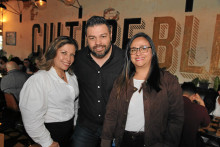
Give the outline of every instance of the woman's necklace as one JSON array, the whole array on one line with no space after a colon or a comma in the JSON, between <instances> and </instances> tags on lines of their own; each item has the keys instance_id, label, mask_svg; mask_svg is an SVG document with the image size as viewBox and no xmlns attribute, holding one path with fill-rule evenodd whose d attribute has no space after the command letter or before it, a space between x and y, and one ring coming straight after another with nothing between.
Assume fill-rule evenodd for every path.
<instances>
[{"instance_id":1,"label":"woman's necklace","mask_svg":"<svg viewBox=\"0 0 220 147\"><path fill-rule=\"evenodd\" d=\"M60 76L62 77L60 78L64 80L64 76Z\"/></svg>"},{"instance_id":2,"label":"woman's necklace","mask_svg":"<svg viewBox=\"0 0 220 147\"><path fill-rule=\"evenodd\" d=\"M65 71L59 70L58 69L54 67L58 76L63 80L65 81Z\"/></svg>"},{"instance_id":3,"label":"woman's necklace","mask_svg":"<svg viewBox=\"0 0 220 147\"><path fill-rule=\"evenodd\" d=\"M60 78L64 80L65 76L65 75L60 74Z\"/></svg>"}]
</instances>

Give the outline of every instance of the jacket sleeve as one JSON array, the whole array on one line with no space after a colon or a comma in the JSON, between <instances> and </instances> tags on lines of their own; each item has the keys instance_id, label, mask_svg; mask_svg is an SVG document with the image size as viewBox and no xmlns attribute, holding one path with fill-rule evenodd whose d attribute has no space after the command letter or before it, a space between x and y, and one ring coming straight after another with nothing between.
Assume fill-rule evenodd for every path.
<instances>
[{"instance_id":1,"label":"jacket sleeve","mask_svg":"<svg viewBox=\"0 0 220 147\"><path fill-rule=\"evenodd\" d=\"M168 101L169 101L168 114L167 127L166 132L164 138L164 146L174 147L178 146L180 140L182 129L182 128L184 121L184 105L182 95L182 90L179 83L178 82L177 78L169 73L166 74L168 74L166 80L167 85Z\"/></svg>"},{"instance_id":2,"label":"jacket sleeve","mask_svg":"<svg viewBox=\"0 0 220 147\"><path fill-rule=\"evenodd\" d=\"M20 94L20 99L19 106L21 111L23 123L26 130L29 135L34 141L38 143L43 147L47 147L51 145L53 141L48 130L46 128L44 124L45 121L44 116L46 114L47 108L47 96L46 92L45 83L42 81L46 80L46 79L42 77L38 77L37 75L32 75L34 76L30 77L23 87Z\"/></svg>"},{"instance_id":3,"label":"jacket sleeve","mask_svg":"<svg viewBox=\"0 0 220 147\"><path fill-rule=\"evenodd\" d=\"M199 113L203 115L202 116L203 119L201 123L201 127L207 127L210 123L210 117L206 108L202 106L202 112Z\"/></svg>"},{"instance_id":4,"label":"jacket sleeve","mask_svg":"<svg viewBox=\"0 0 220 147\"><path fill-rule=\"evenodd\" d=\"M117 105L116 90L115 85L114 83L113 87L112 91L111 91L109 99L107 104L105 117L102 133L101 138L105 140L112 140L114 137L115 128L117 123Z\"/></svg>"}]
</instances>

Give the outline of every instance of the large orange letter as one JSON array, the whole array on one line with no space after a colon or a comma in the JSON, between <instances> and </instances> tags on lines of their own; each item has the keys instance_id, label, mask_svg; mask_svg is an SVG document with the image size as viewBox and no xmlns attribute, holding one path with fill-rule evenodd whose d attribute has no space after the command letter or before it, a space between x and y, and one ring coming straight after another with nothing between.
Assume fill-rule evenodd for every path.
<instances>
[{"instance_id":1,"label":"large orange letter","mask_svg":"<svg viewBox=\"0 0 220 147\"><path fill-rule=\"evenodd\" d=\"M219 75L220 74L220 70L219 66L220 62L220 15L217 15L216 23L215 28L213 43L212 52L211 58L210 71L211 74Z\"/></svg>"},{"instance_id":2,"label":"large orange letter","mask_svg":"<svg viewBox=\"0 0 220 147\"><path fill-rule=\"evenodd\" d=\"M158 52L159 51L161 47L161 51L164 47L165 49L164 53L162 53L158 55L158 58L162 58L162 56L165 58L163 62L158 64L160 64L160 67L170 68L172 64L173 47L171 44L175 36L176 22L174 18L170 17L155 17L154 22L153 33L153 37L152 37L156 48ZM166 55L161 55L161 54L165 54Z\"/></svg>"},{"instance_id":3,"label":"large orange letter","mask_svg":"<svg viewBox=\"0 0 220 147\"><path fill-rule=\"evenodd\" d=\"M186 16L184 32L184 34L182 46L181 60L180 67L180 72L200 73L202 73L203 69L203 67L196 66L192 66L194 62L195 59L196 47L197 38L198 34L192 34L193 30L193 26L194 17L192 16ZM198 27L197 25L194 29L198 29ZM193 32L197 32L199 31L195 31ZM193 38L192 40L192 36L194 36ZM190 64L192 65L189 65Z\"/></svg>"}]
</instances>

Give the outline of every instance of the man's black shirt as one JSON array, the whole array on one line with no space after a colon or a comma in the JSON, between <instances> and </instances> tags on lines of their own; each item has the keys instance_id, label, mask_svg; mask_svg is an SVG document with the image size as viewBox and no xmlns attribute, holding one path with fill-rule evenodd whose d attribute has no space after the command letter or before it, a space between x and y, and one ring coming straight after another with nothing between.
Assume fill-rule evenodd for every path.
<instances>
[{"instance_id":1,"label":"man's black shirt","mask_svg":"<svg viewBox=\"0 0 220 147\"><path fill-rule=\"evenodd\" d=\"M86 127L90 129L95 130L103 124L106 108L106 107L113 84L116 78L118 77L122 70L124 62L124 58L125 52L121 49L114 45L112 45L112 52L110 58L104 63L101 68L92 58L90 54L90 49L87 47L81 50L76 53L75 61L73 65L74 69L74 73L76 74L78 81L80 94L79 95L79 111L77 124L78 122L80 126Z\"/></svg>"}]
</instances>

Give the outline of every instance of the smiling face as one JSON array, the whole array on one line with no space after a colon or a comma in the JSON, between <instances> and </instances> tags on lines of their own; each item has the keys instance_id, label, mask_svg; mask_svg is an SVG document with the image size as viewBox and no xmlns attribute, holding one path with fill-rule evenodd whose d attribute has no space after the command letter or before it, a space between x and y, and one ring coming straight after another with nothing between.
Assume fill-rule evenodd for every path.
<instances>
[{"instance_id":1,"label":"smiling face","mask_svg":"<svg viewBox=\"0 0 220 147\"><path fill-rule=\"evenodd\" d=\"M111 47L111 33L110 33L108 28L105 24L102 24L93 26L87 28L87 39L88 45L90 49L92 54L96 57L98 58L102 58L110 51Z\"/></svg>"},{"instance_id":2,"label":"smiling face","mask_svg":"<svg viewBox=\"0 0 220 147\"><path fill-rule=\"evenodd\" d=\"M143 53L139 52L141 51L139 49L136 54L132 54L130 55L131 57L131 61L134 65L136 69L141 68L150 68L151 64L152 56L152 52L151 48L148 48L148 51ZM139 48L145 46L150 47L150 45L147 39L143 37L139 37L135 39L134 39L130 46L130 48Z\"/></svg>"},{"instance_id":3,"label":"smiling face","mask_svg":"<svg viewBox=\"0 0 220 147\"><path fill-rule=\"evenodd\" d=\"M70 44L67 44L63 46L57 50L56 55L53 61L54 65L53 63L53 66L56 70L63 71L67 70L71 65L74 61L75 50L76 50L74 45Z\"/></svg>"}]
</instances>

